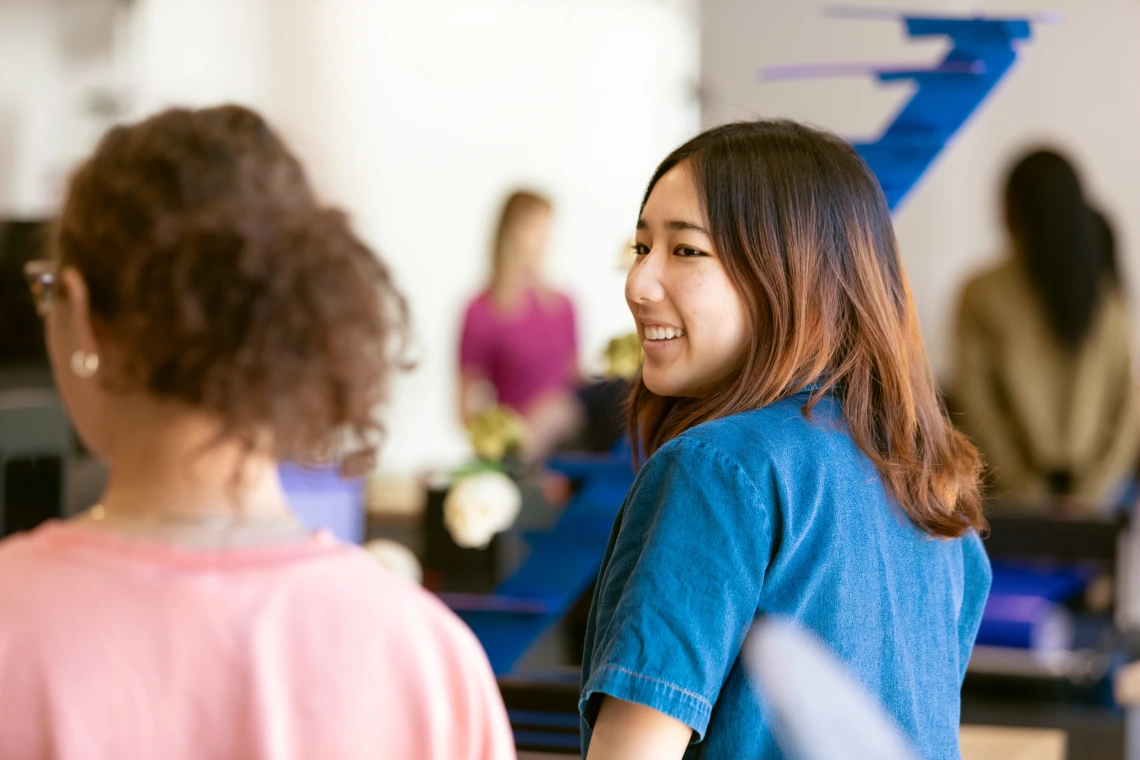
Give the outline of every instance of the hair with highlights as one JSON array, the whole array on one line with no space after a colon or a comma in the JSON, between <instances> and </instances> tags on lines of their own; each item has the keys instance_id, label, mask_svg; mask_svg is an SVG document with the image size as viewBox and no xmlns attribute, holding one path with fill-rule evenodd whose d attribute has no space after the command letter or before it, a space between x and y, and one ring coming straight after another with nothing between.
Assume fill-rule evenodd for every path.
<instances>
[{"instance_id":1,"label":"hair with highlights","mask_svg":"<svg viewBox=\"0 0 1140 760\"><path fill-rule=\"evenodd\" d=\"M902 509L928 535L950 538L985 528L979 481L982 460L973 445L951 425L932 377L884 196L873 174L849 144L833 135L786 120L728 124L705 132L675 150L662 162L650 181L642 206L662 176L679 164L687 164L701 197L715 251L752 318L750 345L730 382L699 398L661 397L637 381L630 398L630 429L639 461L685 430L709 420L760 408L812 386L805 414L828 393L836 396L852 439L871 460Z\"/></svg>"},{"instance_id":2,"label":"hair with highlights","mask_svg":"<svg viewBox=\"0 0 1140 760\"><path fill-rule=\"evenodd\" d=\"M502 285L515 257L522 253L518 248L515 233L520 224L537 214L549 214L552 208L550 200L541 194L528 190L516 190L509 195L501 210L493 241L492 256L491 287L495 291Z\"/></svg>"}]
</instances>

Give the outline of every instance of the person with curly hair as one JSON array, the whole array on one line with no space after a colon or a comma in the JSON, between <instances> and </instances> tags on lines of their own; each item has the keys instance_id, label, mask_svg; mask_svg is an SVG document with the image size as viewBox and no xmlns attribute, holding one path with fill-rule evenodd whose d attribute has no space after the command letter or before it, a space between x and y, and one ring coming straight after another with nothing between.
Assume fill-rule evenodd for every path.
<instances>
[{"instance_id":1,"label":"person with curly hair","mask_svg":"<svg viewBox=\"0 0 1140 760\"><path fill-rule=\"evenodd\" d=\"M437 600L326 533L311 534L292 516L277 476L278 461L358 469L372 460L382 437L376 414L401 359L407 309L385 266L355 234L344 214L317 201L300 163L261 116L240 106L174 110L110 131L73 176L47 259L27 271L46 329L56 382L81 439L109 467L109 481L100 503L68 522L53 522L0 543L0 756L7 758L435 758L505 759L515 755L509 724L487 660L474 636Z\"/></svg>"}]
</instances>

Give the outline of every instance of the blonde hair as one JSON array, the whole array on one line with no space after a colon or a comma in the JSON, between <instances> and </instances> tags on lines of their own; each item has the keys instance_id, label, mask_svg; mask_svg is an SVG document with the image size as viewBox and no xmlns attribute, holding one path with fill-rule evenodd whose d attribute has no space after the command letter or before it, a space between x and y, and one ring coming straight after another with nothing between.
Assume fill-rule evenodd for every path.
<instances>
[{"instance_id":1,"label":"blonde hair","mask_svg":"<svg viewBox=\"0 0 1140 760\"><path fill-rule=\"evenodd\" d=\"M551 202L544 196L530 190L516 190L507 199L502 207L493 243L490 288L494 293L502 287L512 259L520 253L514 242L515 232L521 223L537 213L549 213L552 208Z\"/></svg>"}]
</instances>

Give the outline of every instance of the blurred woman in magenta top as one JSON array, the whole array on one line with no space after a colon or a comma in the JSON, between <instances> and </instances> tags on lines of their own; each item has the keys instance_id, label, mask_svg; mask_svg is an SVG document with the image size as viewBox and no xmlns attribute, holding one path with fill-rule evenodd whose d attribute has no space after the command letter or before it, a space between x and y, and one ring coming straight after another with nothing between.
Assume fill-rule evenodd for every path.
<instances>
[{"instance_id":1,"label":"blurred woman in magenta top","mask_svg":"<svg viewBox=\"0 0 1140 760\"><path fill-rule=\"evenodd\" d=\"M460 347L461 384L461 414L465 422L496 403L511 407L527 418L530 437L528 448L532 455L541 455L574 428L578 415L573 390L577 373L577 340L574 308L571 299L547 286L542 277L542 260L548 238L552 206L547 199L530 191L516 191L507 199L501 214L494 242L490 285L466 308Z\"/></svg>"}]
</instances>

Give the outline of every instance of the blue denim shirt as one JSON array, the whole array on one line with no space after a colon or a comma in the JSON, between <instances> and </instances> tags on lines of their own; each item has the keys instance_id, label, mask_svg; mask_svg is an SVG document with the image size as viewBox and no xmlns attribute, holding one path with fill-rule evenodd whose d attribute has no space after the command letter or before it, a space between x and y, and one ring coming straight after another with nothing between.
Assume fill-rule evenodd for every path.
<instances>
[{"instance_id":1,"label":"blue denim shirt","mask_svg":"<svg viewBox=\"0 0 1140 760\"><path fill-rule=\"evenodd\" d=\"M990 583L989 563L976 533L956 540L933 539L912 524L888 493L875 467L848 436L836 400L824 398L806 419L801 409L808 397L802 393L761 409L699 425L665 445L644 465L615 522L593 600L586 636L580 706L584 755L603 694L653 707L691 726L695 736L684 758L782 758L761 703L754 694L739 656L744 638L756 615L775 614L788 617L820 636L886 708L925 760L957 759L961 684Z\"/></svg>"}]
</instances>

